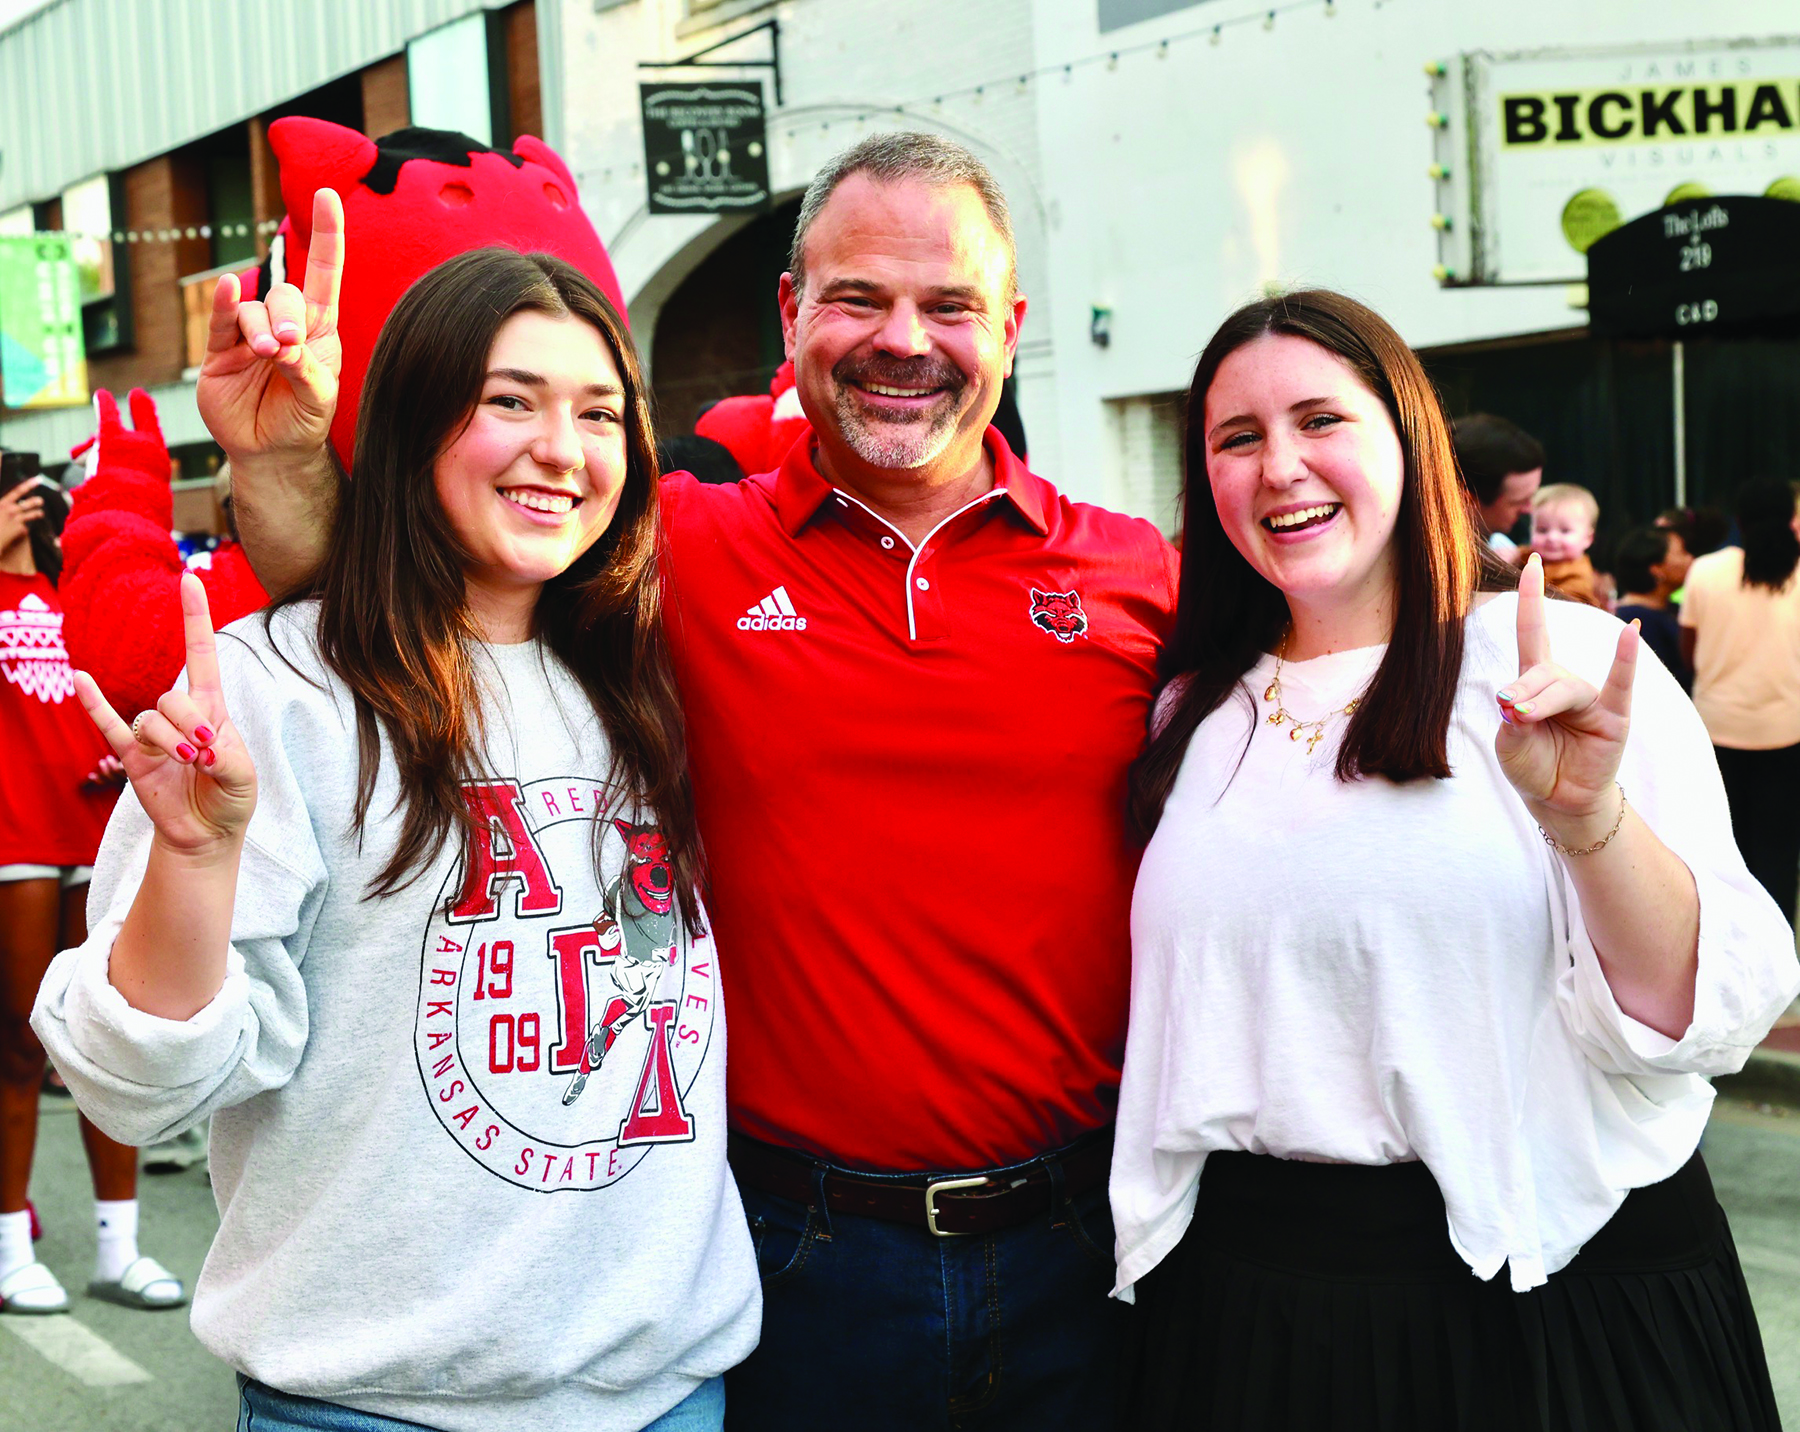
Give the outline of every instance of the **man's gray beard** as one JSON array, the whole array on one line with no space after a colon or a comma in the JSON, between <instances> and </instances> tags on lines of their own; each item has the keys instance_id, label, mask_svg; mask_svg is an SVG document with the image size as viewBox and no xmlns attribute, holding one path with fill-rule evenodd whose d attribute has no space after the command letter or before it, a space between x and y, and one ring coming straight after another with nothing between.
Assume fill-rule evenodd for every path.
<instances>
[{"instance_id":1,"label":"man's gray beard","mask_svg":"<svg viewBox=\"0 0 1800 1432\"><path fill-rule=\"evenodd\" d=\"M840 432L857 456L874 467L892 470L914 469L929 464L944 452L956 435L958 414L953 404L948 406L928 422L922 419L893 423L867 423L851 390L839 388L836 405Z\"/></svg>"}]
</instances>

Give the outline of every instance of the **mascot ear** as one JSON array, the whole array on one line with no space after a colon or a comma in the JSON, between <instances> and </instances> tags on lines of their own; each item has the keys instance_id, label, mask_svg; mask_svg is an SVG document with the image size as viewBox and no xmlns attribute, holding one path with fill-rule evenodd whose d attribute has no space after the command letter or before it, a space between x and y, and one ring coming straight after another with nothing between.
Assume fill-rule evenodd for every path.
<instances>
[{"instance_id":1,"label":"mascot ear","mask_svg":"<svg viewBox=\"0 0 1800 1432\"><path fill-rule=\"evenodd\" d=\"M549 169L568 185L571 203L575 201L577 188L573 175L561 157L536 136L524 135L516 139L512 151L516 156Z\"/></svg>"},{"instance_id":2,"label":"mascot ear","mask_svg":"<svg viewBox=\"0 0 1800 1432\"><path fill-rule=\"evenodd\" d=\"M630 822L614 816L613 824L620 835L629 843L634 831L634 827Z\"/></svg>"},{"instance_id":3,"label":"mascot ear","mask_svg":"<svg viewBox=\"0 0 1800 1432\"><path fill-rule=\"evenodd\" d=\"M292 115L275 121L268 129L269 141L277 157L284 205L304 248L309 245L312 202L317 189L330 187L347 199L350 190L367 175L379 156L375 142L359 132L321 120Z\"/></svg>"}]
</instances>

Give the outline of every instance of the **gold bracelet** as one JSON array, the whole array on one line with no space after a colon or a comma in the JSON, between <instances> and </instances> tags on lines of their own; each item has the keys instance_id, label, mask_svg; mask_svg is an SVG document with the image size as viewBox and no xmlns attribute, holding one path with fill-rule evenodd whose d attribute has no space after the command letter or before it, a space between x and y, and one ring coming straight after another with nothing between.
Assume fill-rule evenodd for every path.
<instances>
[{"instance_id":1,"label":"gold bracelet","mask_svg":"<svg viewBox=\"0 0 1800 1432\"><path fill-rule=\"evenodd\" d=\"M1619 813L1608 833L1595 844L1583 848L1571 849L1560 844L1540 823L1537 827L1545 842L1557 853L1565 857L1576 857L1590 855L1604 848L1618 833L1621 827L1627 804L1622 785L1617 782L1621 801Z\"/></svg>"}]
</instances>

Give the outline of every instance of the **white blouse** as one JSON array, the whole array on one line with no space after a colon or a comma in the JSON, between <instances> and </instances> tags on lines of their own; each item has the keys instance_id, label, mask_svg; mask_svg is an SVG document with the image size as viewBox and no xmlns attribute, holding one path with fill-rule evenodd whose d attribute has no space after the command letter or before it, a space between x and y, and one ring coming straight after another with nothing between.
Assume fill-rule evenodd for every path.
<instances>
[{"instance_id":1,"label":"white blouse","mask_svg":"<svg viewBox=\"0 0 1800 1432\"><path fill-rule=\"evenodd\" d=\"M1516 596L1489 599L1468 618L1464 666L1449 732L1449 780L1338 782L1333 769L1346 718L1334 717L1314 752L1265 720L1274 657L1265 657L1195 733L1141 867L1134 896L1131 1010L1111 1182L1120 1297L1177 1245L1191 1220L1206 1154L1216 1149L1374 1165L1421 1158L1442 1188L1455 1250L1485 1280L1507 1263L1514 1290L1529 1290L1569 1263L1634 1188L1670 1177L1695 1151L1713 1098L1705 1076L1737 1070L1800 988L1793 931L1739 857L1709 737L1689 701L1647 648L1641 649L1621 782L1638 814L1694 873L1701 908L1694 1022L1674 1041L1620 1011L1583 926L1574 888L1498 767L1496 691L1517 675ZM1386 648L1375 646L1283 666L1282 705L1307 722L1345 705L1367 685ZM1551 602L1546 612L1554 660L1597 684L1604 680L1621 627L1614 617L1579 604Z\"/></svg>"}]
</instances>

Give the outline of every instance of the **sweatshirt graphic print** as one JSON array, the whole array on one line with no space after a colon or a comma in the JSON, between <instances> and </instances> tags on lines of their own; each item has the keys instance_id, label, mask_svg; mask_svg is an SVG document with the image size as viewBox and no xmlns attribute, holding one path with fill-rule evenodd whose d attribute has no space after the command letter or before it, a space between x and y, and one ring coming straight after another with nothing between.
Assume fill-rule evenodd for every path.
<instances>
[{"instance_id":1,"label":"sweatshirt graphic print","mask_svg":"<svg viewBox=\"0 0 1800 1432\"><path fill-rule=\"evenodd\" d=\"M717 997L711 956L693 957L676 916L665 838L653 827L613 817L601 838L622 848L619 874L606 886L597 908L575 906L557 872L591 868L593 822L604 796L591 782L560 776L523 785L506 779L467 784L464 795L478 832L470 860L448 878L425 935L416 1034L417 1056L434 1115L459 1145L487 1171L527 1188L545 1191L607 1187L630 1174L654 1145L693 1141L696 1123L685 1102L709 1053Z\"/></svg>"}]
</instances>

